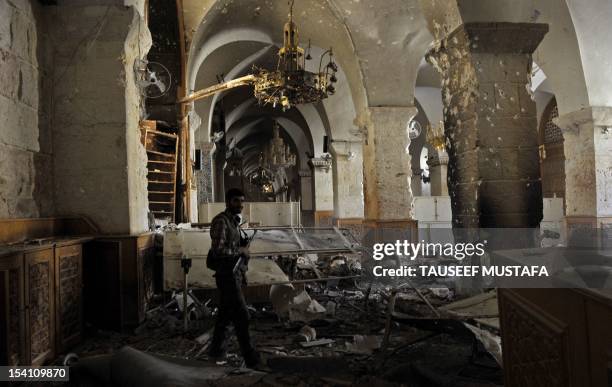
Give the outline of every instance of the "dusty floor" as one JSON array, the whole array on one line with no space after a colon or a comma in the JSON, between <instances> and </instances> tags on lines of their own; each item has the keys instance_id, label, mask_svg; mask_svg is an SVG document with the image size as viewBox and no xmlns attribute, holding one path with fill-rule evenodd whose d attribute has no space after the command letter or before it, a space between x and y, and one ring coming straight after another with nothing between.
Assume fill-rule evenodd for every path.
<instances>
[{"instance_id":1,"label":"dusty floor","mask_svg":"<svg viewBox=\"0 0 612 387\"><path fill-rule=\"evenodd\" d=\"M366 306L364 291L356 289L355 284L347 281L332 289L316 284L307 287L309 294L323 306L331 301L336 305L323 316L306 324L316 330L316 340L328 339L328 344L304 348L300 340L300 332L304 332L304 322L280 321L269 303L253 304L251 328L253 339L258 349L267 361L270 371L262 373L242 369L237 343L232 338L226 359L217 363L207 358L206 351L210 329L214 321L214 306L209 304L212 314L192 323L190 329L185 332L177 315L159 309L148 314L148 320L132 334L121 334L113 332L96 331L74 351L82 359L114 353L126 345L153 355L193 361L205 368L211 377L206 385L301 386L365 385L450 386L493 386L502 384L502 370L476 339L466 330L453 331L453 327L428 325L427 320L421 321L418 328L410 322L392 322L388 346L382 345L387 319L387 304L391 293L383 289L372 291ZM412 291L408 291L397 298L395 310L414 316L428 316L430 308ZM425 292L428 300L436 306L448 303L448 299L439 297L430 292Z\"/></svg>"}]
</instances>

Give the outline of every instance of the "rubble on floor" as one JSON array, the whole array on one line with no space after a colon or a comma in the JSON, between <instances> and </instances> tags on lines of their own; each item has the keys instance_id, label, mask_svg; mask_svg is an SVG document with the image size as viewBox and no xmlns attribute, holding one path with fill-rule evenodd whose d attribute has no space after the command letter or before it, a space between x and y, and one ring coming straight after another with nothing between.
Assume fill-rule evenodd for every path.
<instances>
[{"instance_id":1,"label":"rubble on floor","mask_svg":"<svg viewBox=\"0 0 612 387\"><path fill-rule=\"evenodd\" d=\"M231 335L226 358L218 363L208 358L206 350L211 338L216 311L212 302L197 297L198 292L190 293L188 305L191 319L185 332L182 317L182 295L178 294L149 311L146 321L131 334L97 331L75 351L83 360L95 355L112 355L127 346L141 353L134 353L135 358L176 359L222 376L222 379L206 378L206 385L254 385L258 386L303 385L402 385L421 386L442 385L465 386L493 386L502 384L501 355L499 344L499 323L495 324L497 311L494 292L461 301L448 289L422 289L418 292L412 288L371 287L354 279L306 283L298 285L273 285L270 291L270 302L251 305L251 330L254 343L267 362L270 372L264 373L240 369L242 362L236 340ZM309 256L297 260L295 278L334 274L345 275L361 270L352 257L337 257L322 263Z\"/></svg>"}]
</instances>

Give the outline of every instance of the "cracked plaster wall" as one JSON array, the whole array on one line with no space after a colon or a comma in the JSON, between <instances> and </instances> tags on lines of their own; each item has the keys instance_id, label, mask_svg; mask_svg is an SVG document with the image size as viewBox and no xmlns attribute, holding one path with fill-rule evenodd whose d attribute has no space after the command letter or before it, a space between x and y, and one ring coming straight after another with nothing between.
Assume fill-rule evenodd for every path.
<instances>
[{"instance_id":1,"label":"cracked plaster wall","mask_svg":"<svg viewBox=\"0 0 612 387\"><path fill-rule=\"evenodd\" d=\"M39 59L41 43L45 36L41 31L40 10L37 2L25 0L0 0L0 218L23 218L53 215L53 205L51 169L52 151L45 107L40 96L40 84L44 82L45 73L44 64Z\"/></svg>"}]
</instances>

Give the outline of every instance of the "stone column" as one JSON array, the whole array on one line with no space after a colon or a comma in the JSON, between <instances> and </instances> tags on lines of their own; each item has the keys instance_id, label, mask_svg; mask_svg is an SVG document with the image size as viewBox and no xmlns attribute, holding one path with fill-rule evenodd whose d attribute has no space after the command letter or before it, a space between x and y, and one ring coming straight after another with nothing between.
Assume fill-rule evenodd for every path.
<instances>
[{"instance_id":1,"label":"stone column","mask_svg":"<svg viewBox=\"0 0 612 387\"><path fill-rule=\"evenodd\" d=\"M431 190L431 196L448 196L447 171L448 162L449 162L448 154L443 150L438 151L436 150L430 154L428 161Z\"/></svg>"},{"instance_id":2,"label":"stone column","mask_svg":"<svg viewBox=\"0 0 612 387\"><path fill-rule=\"evenodd\" d=\"M413 219L412 203L413 197L411 190L411 157L408 151L410 140L407 127L409 122L417 113L417 109L413 107L369 107L365 124L367 131L367 138L364 148L363 162L364 168L364 207L366 220L370 223L384 221L404 221Z\"/></svg>"},{"instance_id":3,"label":"stone column","mask_svg":"<svg viewBox=\"0 0 612 387\"><path fill-rule=\"evenodd\" d=\"M201 204L213 202L213 155L215 147L215 142L204 142L199 144L198 148L200 149L201 155L201 170L195 172L195 177L197 185L198 206Z\"/></svg>"},{"instance_id":4,"label":"stone column","mask_svg":"<svg viewBox=\"0 0 612 387\"><path fill-rule=\"evenodd\" d=\"M303 169L298 172L300 179L300 187L301 191L300 193L301 203L301 207L302 211L314 211L313 197L313 193L312 186L313 188L312 179L312 173L310 169Z\"/></svg>"},{"instance_id":5,"label":"stone column","mask_svg":"<svg viewBox=\"0 0 612 387\"><path fill-rule=\"evenodd\" d=\"M466 23L455 30L428 55L428 59L441 74L445 124L445 134L449 144L449 184L453 213L453 224L458 227L536 227L541 219L542 207L538 151L536 107L528 91L532 59L531 55L548 30L548 25L525 23Z\"/></svg>"},{"instance_id":6,"label":"stone column","mask_svg":"<svg viewBox=\"0 0 612 387\"><path fill-rule=\"evenodd\" d=\"M333 156L333 177L334 201L333 205L336 224L342 224L344 220L354 222L358 219L363 220L363 171L362 142L356 142L350 143L342 141L333 141L331 148L331 152Z\"/></svg>"},{"instance_id":7,"label":"stone column","mask_svg":"<svg viewBox=\"0 0 612 387\"><path fill-rule=\"evenodd\" d=\"M419 167L418 169L412 169L411 184L410 184L413 197L420 196L424 195L423 194L422 189L422 171Z\"/></svg>"},{"instance_id":8,"label":"stone column","mask_svg":"<svg viewBox=\"0 0 612 387\"><path fill-rule=\"evenodd\" d=\"M313 168L314 191L315 221L315 225L331 225L333 214L333 179L331 170L332 164L331 155L329 158L319 157L314 158L309 161Z\"/></svg>"},{"instance_id":9,"label":"stone column","mask_svg":"<svg viewBox=\"0 0 612 387\"><path fill-rule=\"evenodd\" d=\"M569 229L578 224L586 224L595 227L601 227L605 224L612 224L612 107L589 107L559 117L555 120L557 125L563 130L564 142L566 194L566 222Z\"/></svg>"}]
</instances>

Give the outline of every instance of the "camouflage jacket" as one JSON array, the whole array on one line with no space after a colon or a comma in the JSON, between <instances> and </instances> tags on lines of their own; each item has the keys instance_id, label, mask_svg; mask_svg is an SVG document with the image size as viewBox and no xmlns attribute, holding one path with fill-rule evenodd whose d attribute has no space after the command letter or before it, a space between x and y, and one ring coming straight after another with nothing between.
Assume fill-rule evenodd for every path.
<instances>
[{"instance_id":1,"label":"camouflage jacket","mask_svg":"<svg viewBox=\"0 0 612 387\"><path fill-rule=\"evenodd\" d=\"M209 260L208 267L216 271L231 272L239 256L239 250L242 244L242 240L239 229L239 217L233 214L227 209L213 218L210 231L211 239L211 248L209 252Z\"/></svg>"}]
</instances>

